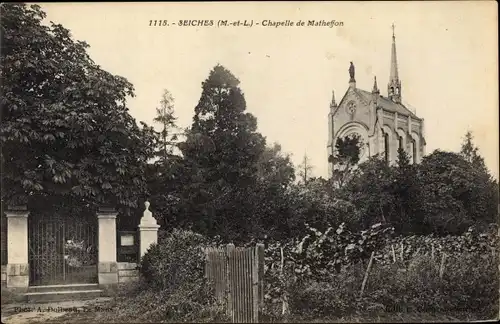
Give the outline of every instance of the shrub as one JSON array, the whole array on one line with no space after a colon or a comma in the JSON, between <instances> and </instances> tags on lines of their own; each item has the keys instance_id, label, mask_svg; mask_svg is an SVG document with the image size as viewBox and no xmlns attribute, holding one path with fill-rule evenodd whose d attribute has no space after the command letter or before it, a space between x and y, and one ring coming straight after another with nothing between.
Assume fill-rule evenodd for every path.
<instances>
[{"instance_id":1,"label":"shrub","mask_svg":"<svg viewBox=\"0 0 500 324\"><path fill-rule=\"evenodd\" d=\"M440 261L439 257L433 261L429 255L421 255L415 256L406 264L399 262L392 264L376 264L370 273L365 295L369 302L378 302L383 305L386 312L419 312L456 314L462 312L468 312L483 317L489 317L498 313L498 278L497 257L493 254L489 254L465 252L459 256L452 255L445 260L443 278L439 277Z\"/></svg>"},{"instance_id":2,"label":"shrub","mask_svg":"<svg viewBox=\"0 0 500 324\"><path fill-rule=\"evenodd\" d=\"M291 316L295 317L300 314L300 319L350 315L361 312L365 314L374 312L397 313L438 313L456 316L467 312L477 317L490 317L498 313L498 247L497 226L492 226L489 232L478 232L472 227L462 236L408 236L391 238L387 230L376 226L360 233L350 233L341 226L335 231L320 232L311 228L312 233L299 242L293 241L282 243L276 242L267 246L265 275L266 291L266 313L270 318L283 319L282 312L283 299L289 302ZM360 291L368 261L366 255L372 251L376 253L364 293L361 298ZM443 278L439 275L441 260L446 253ZM283 271L281 263L281 249L284 253Z\"/></svg>"},{"instance_id":3,"label":"shrub","mask_svg":"<svg viewBox=\"0 0 500 324\"><path fill-rule=\"evenodd\" d=\"M140 271L148 285L152 288L158 290L166 291L170 293L182 287L196 283L204 278L204 268L205 256L203 248L207 242L206 238L199 234L189 231L173 230L170 234L165 236L159 244L152 245L142 259L140 266Z\"/></svg>"},{"instance_id":4,"label":"shrub","mask_svg":"<svg viewBox=\"0 0 500 324\"><path fill-rule=\"evenodd\" d=\"M300 316L305 319L324 318L335 316L341 316L358 312L363 308L359 307L358 296L363 274L361 263L349 268L344 267L340 272L327 277L320 281L312 280L299 281L292 285L288 291L291 316Z\"/></svg>"},{"instance_id":5,"label":"shrub","mask_svg":"<svg viewBox=\"0 0 500 324\"><path fill-rule=\"evenodd\" d=\"M163 238L161 242L150 247L150 248L141 260L140 271L146 287L131 300L124 300L119 308L127 310L122 317L126 318L125 313L136 322L166 320L175 322L184 321L191 322L212 321L225 322L224 308L216 302L211 284L205 279L204 272L205 255L203 250L209 241L204 237L191 231L174 230Z\"/></svg>"}]
</instances>

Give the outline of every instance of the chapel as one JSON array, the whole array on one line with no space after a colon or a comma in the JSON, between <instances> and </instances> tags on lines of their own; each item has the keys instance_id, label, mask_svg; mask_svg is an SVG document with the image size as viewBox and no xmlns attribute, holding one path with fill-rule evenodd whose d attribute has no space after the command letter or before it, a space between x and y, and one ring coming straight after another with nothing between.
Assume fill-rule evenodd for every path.
<instances>
[{"instance_id":1,"label":"chapel","mask_svg":"<svg viewBox=\"0 0 500 324\"><path fill-rule=\"evenodd\" d=\"M399 77L396 49L396 41L393 24L391 57L390 64L390 75L387 87L387 96L383 96L378 88L376 76L371 91L361 89L356 86L354 62L350 62L349 73L349 87L338 104L337 104L333 90L328 117L329 130L327 143L329 170L329 176L331 177L334 167L332 160L335 153L337 139L357 135L361 141L360 159L359 164L371 157L378 155L382 157L391 165L397 161L397 150L402 147L409 155L411 163L419 163L425 152L425 146L424 119L417 116L414 110L402 101L403 96L401 79Z\"/></svg>"}]
</instances>

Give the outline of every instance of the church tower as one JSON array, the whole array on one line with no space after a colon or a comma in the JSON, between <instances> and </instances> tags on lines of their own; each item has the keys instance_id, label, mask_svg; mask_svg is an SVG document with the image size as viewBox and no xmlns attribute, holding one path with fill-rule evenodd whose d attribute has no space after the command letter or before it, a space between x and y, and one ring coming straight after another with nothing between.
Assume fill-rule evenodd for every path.
<instances>
[{"instance_id":1,"label":"church tower","mask_svg":"<svg viewBox=\"0 0 500 324\"><path fill-rule=\"evenodd\" d=\"M401 103L401 82L399 78L398 69L396 49L395 36L395 27L393 23L392 28L393 32L392 37L391 64L390 67L390 74L388 86L388 98L392 100L393 102L397 103Z\"/></svg>"}]
</instances>

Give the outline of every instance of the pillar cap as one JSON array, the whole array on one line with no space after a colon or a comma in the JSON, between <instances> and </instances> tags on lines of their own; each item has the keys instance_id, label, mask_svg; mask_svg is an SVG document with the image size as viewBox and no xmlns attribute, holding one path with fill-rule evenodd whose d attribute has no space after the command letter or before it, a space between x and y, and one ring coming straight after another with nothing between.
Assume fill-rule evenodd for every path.
<instances>
[{"instance_id":1,"label":"pillar cap","mask_svg":"<svg viewBox=\"0 0 500 324\"><path fill-rule=\"evenodd\" d=\"M101 206L98 208L98 212L101 213L115 213L116 211L114 207L105 206Z\"/></svg>"},{"instance_id":2,"label":"pillar cap","mask_svg":"<svg viewBox=\"0 0 500 324\"><path fill-rule=\"evenodd\" d=\"M25 205L10 205L7 207L7 211L27 211L27 206Z\"/></svg>"},{"instance_id":3,"label":"pillar cap","mask_svg":"<svg viewBox=\"0 0 500 324\"><path fill-rule=\"evenodd\" d=\"M151 228L158 228L159 226L157 223L156 219L153 217L152 213L149 209L150 205L149 201L145 201L144 206L145 204L145 209L143 213L143 217L141 218L139 227L146 228L150 227Z\"/></svg>"},{"instance_id":4,"label":"pillar cap","mask_svg":"<svg viewBox=\"0 0 500 324\"><path fill-rule=\"evenodd\" d=\"M10 208L4 212L7 218L8 217L28 217L29 213L30 212L26 209L10 209Z\"/></svg>"}]
</instances>

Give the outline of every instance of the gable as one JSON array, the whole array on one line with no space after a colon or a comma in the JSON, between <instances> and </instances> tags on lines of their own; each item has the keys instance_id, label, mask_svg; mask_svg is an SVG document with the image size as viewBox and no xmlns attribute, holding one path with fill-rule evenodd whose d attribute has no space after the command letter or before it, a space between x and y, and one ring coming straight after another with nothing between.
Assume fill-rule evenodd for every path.
<instances>
[{"instance_id":1,"label":"gable","mask_svg":"<svg viewBox=\"0 0 500 324\"><path fill-rule=\"evenodd\" d=\"M336 135L341 128L348 124L355 122L365 125L369 129L373 123L372 110L370 105L370 101L368 101L357 93L355 89L349 88L344 95L333 113L333 130L332 134Z\"/></svg>"},{"instance_id":2,"label":"gable","mask_svg":"<svg viewBox=\"0 0 500 324\"><path fill-rule=\"evenodd\" d=\"M334 115L339 114L337 113L342 114L342 109L344 113L347 113L346 110L348 104L352 102L355 102L357 109L362 108L362 107L368 109L370 102L371 101L368 101L357 93L356 89L350 88L349 88L344 95L341 100L336 109L333 113Z\"/></svg>"}]
</instances>

